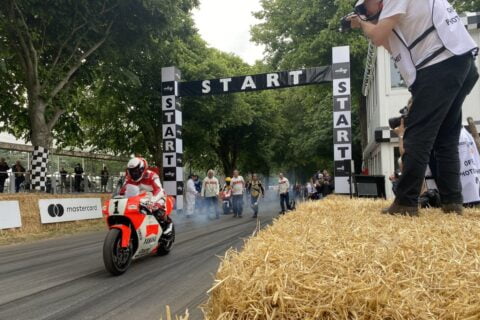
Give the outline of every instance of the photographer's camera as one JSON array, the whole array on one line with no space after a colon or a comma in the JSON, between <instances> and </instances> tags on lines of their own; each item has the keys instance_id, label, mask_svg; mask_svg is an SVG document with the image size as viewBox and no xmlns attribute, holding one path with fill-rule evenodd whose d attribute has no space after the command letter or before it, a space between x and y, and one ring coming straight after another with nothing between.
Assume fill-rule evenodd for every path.
<instances>
[{"instance_id":1,"label":"photographer's camera","mask_svg":"<svg viewBox=\"0 0 480 320\"><path fill-rule=\"evenodd\" d=\"M399 111L399 112L401 115L402 116L390 118L388 121L389 123L389 125L392 130L398 127L400 127L402 118L403 119L406 119L408 115L408 107L406 106L400 110Z\"/></svg>"}]
</instances>

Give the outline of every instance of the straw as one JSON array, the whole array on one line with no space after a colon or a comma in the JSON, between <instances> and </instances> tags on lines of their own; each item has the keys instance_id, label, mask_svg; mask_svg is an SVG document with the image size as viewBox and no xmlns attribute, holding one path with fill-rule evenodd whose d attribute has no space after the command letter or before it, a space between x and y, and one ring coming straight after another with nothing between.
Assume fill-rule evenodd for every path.
<instances>
[{"instance_id":1,"label":"straw","mask_svg":"<svg viewBox=\"0 0 480 320\"><path fill-rule=\"evenodd\" d=\"M382 201L351 199L338 196L333 196L321 201L304 203L296 210L276 220L273 225L261 231L247 241L241 251L229 250L225 255L216 275L215 283L210 292L209 300L202 308L207 319L480 319L480 209L467 209L463 216L447 215L438 210L423 210L419 218L383 215L378 212L389 203Z\"/></svg>"}]
</instances>

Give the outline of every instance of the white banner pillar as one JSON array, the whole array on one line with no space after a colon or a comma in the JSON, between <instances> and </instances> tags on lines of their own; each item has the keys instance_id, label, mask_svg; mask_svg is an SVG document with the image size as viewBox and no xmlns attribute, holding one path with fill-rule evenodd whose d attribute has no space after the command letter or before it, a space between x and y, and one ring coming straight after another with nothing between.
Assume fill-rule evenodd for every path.
<instances>
[{"instance_id":1,"label":"white banner pillar","mask_svg":"<svg viewBox=\"0 0 480 320\"><path fill-rule=\"evenodd\" d=\"M350 71L350 55L349 46L332 47L332 68L333 90L333 128L334 160L335 192L341 194L346 194L350 193L350 179L352 170L351 166L352 154L351 106Z\"/></svg>"},{"instance_id":2,"label":"white banner pillar","mask_svg":"<svg viewBox=\"0 0 480 320\"><path fill-rule=\"evenodd\" d=\"M183 152L182 129L182 113L179 94L179 83L181 79L181 75L180 70L175 67L162 68L162 120L163 158L162 183L167 194L176 197L176 210L183 210L183 195L184 191L183 172Z\"/></svg>"}]
</instances>

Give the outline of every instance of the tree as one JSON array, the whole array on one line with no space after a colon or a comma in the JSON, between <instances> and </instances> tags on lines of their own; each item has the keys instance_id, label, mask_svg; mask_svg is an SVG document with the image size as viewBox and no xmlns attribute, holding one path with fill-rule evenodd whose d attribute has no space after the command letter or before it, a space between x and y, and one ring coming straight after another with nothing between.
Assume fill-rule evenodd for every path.
<instances>
[{"instance_id":1,"label":"tree","mask_svg":"<svg viewBox=\"0 0 480 320\"><path fill-rule=\"evenodd\" d=\"M338 32L340 18L352 10L352 1L309 0L305 1L281 0L262 0L262 9L254 15L263 21L252 28L252 39L266 46L267 56L266 61L273 69L290 69L331 64L331 47L349 44L351 50L352 98L352 118L358 117L358 106L355 102L360 100L364 62L368 41L357 31L342 33ZM274 157L277 166L295 169L300 178L305 178L311 173L321 168L332 168L333 141L332 118L332 99L330 86L313 86L276 93L283 117L289 121L282 128L282 137L274 149L279 150ZM354 148L354 157L360 164L361 150ZM358 133L359 129L354 126L354 142L359 139Z\"/></svg>"},{"instance_id":2,"label":"tree","mask_svg":"<svg viewBox=\"0 0 480 320\"><path fill-rule=\"evenodd\" d=\"M97 64L107 60L109 55L135 49L137 45L154 38L161 39L161 35L173 20L196 5L196 0L164 0L146 1L134 0L130 1L110 0L97 1L79 0L59 0L46 2L39 0L5 0L0 9L0 42L3 44L0 55L3 67L2 77L6 80L2 84L2 96L9 95L15 97L2 102L1 109L2 119L7 130L32 142L35 147L50 148L59 128L56 126L60 118L67 113L74 117L80 104L72 103L72 99L92 81L91 72ZM34 153L33 162L37 155Z\"/></svg>"}]
</instances>

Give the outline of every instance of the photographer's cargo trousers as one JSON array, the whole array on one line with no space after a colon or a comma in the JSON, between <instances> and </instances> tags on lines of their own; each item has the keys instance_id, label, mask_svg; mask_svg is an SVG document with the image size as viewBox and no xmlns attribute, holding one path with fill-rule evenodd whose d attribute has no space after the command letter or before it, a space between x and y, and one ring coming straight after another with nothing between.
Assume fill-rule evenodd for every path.
<instances>
[{"instance_id":1,"label":"photographer's cargo trousers","mask_svg":"<svg viewBox=\"0 0 480 320\"><path fill-rule=\"evenodd\" d=\"M403 172L398 184L395 204L403 206L418 207L418 199L424 179L426 169L432 150L435 154L437 161L437 183L443 205L462 204L462 193L460 179L460 168L458 148L459 137L462 124L462 104L474 86L479 76L472 55L470 53L460 56L456 56L418 71L416 80L410 89L413 97L413 104L405 123L406 129L403 139L404 139Z\"/></svg>"}]
</instances>

